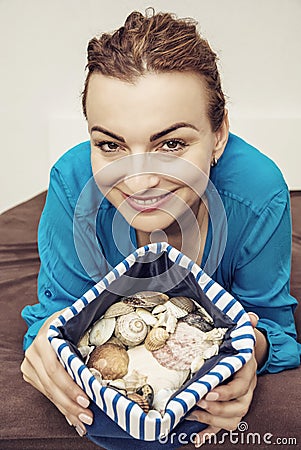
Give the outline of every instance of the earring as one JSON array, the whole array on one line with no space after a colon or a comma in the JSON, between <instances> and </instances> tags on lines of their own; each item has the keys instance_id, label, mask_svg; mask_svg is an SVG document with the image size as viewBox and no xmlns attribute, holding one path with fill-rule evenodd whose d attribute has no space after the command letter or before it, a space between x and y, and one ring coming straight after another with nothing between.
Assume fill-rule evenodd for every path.
<instances>
[{"instance_id":1,"label":"earring","mask_svg":"<svg viewBox=\"0 0 301 450\"><path fill-rule=\"evenodd\" d=\"M215 167L217 165L218 161L218 159L214 156L213 155L211 162L211 167Z\"/></svg>"}]
</instances>

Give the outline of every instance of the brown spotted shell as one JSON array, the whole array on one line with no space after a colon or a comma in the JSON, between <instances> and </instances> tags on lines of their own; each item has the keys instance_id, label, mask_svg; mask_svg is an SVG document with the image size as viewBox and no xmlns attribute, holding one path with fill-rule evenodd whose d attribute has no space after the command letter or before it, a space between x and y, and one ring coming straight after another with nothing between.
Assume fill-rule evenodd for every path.
<instances>
[{"instance_id":1,"label":"brown spotted shell","mask_svg":"<svg viewBox=\"0 0 301 450\"><path fill-rule=\"evenodd\" d=\"M145 338L147 334L148 329L146 323L135 313L131 313L126 315L118 317L116 323L115 332L115 336L124 344L130 346L135 346L140 344Z\"/></svg>"},{"instance_id":2,"label":"brown spotted shell","mask_svg":"<svg viewBox=\"0 0 301 450\"><path fill-rule=\"evenodd\" d=\"M106 311L104 315L104 319L105 318L117 317L123 315L133 312L134 312L134 308L131 306L121 301L111 305Z\"/></svg>"},{"instance_id":3,"label":"brown spotted shell","mask_svg":"<svg viewBox=\"0 0 301 450\"><path fill-rule=\"evenodd\" d=\"M127 398L128 397L131 400L137 403L142 409L147 414L150 408L148 401L141 395L140 395L137 393L131 393L133 394L128 394Z\"/></svg>"},{"instance_id":4,"label":"brown spotted shell","mask_svg":"<svg viewBox=\"0 0 301 450\"><path fill-rule=\"evenodd\" d=\"M157 328L153 328L148 334L145 340L144 344L147 350L152 351L156 350L164 346L166 341L169 337L169 333L163 328L159 327Z\"/></svg>"},{"instance_id":5,"label":"brown spotted shell","mask_svg":"<svg viewBox=\"0 0 301 450\"><path fill-rule=\"evenodd\" d=\"M165 294L160 292L152 291L141 291L127 297L123 297L122 302L132 306L137 307L152 308L167 301L169 297Z\"/></svg>"},{"instance_id":6,"label":"brown spotted shell","mask_svg":"<svg viewBox=\"0 0 301 450\"><path fill-rule=\"evenodd\" d=\"M128 370L129 358L127 351L121 347L113 344L106 343L106 344L96 347L92 352L88 361L87 365L89 368L93 368L97 370L101 373L103 379L109 380L113 380L121 378L126 375Z\"/></svg>"},{"instance_id":7,"label":"brown spotted shell","mask_svg":"<svg viewBox=\"0 0 301 450\"><path fill-rule=\"evenodd\" d=\"M177 296L179 297L173 297L169 299L169 301L178 307L184 310L189 313L190 313L195 310L196 307L194 302L190 298L182 296Z\"/></svg>"}]
</instances>

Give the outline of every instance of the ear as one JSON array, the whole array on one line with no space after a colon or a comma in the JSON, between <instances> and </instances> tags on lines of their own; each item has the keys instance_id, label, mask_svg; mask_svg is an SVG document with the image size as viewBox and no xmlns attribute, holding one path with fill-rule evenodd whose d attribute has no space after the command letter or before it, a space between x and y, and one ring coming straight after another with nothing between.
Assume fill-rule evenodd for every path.
<instances>
[{"instance_id":1,"label":"ear","mask_svg":"<svg viewBox=\"0 0 301 450\"><path fill-rule=\"evenodd\" d=\"M229 128L228 111L226 108L223 121L220 127L215 133L215 145L212 156L216 158L217 159L219 159L223 152L226 146L228 140L229 132Z\"/></svg>"}]
</instances>

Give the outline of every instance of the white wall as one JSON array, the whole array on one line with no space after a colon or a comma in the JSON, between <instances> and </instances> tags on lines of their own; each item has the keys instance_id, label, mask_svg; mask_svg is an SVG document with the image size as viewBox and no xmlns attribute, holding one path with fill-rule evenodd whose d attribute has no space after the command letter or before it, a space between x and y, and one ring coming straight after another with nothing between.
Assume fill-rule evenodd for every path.
<instances>
[{"instance_id":1,"label":"white wall","mask_svg":"<svg viewBox=\"0 0 301 450\"><path fill-rule=\"evenodd\" d=\"M130 11L137 9L142 11L151 4L157 11L173 11L181 17L194 17L199 21L201 30L219 55L224 88L228 98L232 130L246 138L275 160L281 168L291 189L301 188L301 154L299 135L301 127L301 94L300 85L301 75L300 52L301 32L301 0L295 0L166 0L139 0L133 1L100 0L0 0L0 74L1 78L0 127L1 138L0 159L0 212L31 197L47 187L49 171L52 164L62 153L75 144L89 138L81 111L80 94L83 86L87 42L93 36L119 27Z\"/></svg>"}]
</instances>

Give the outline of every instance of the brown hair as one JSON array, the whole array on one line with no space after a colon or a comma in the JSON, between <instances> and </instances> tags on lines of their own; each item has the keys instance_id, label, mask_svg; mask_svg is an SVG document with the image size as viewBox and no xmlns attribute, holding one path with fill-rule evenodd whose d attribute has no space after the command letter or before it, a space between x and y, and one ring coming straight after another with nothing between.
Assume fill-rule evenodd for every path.
<instances>
[{"instance_id":1,"label":"brown hair","mask_svg":"<svg viewBox=\"0 0 301 450\"><path fill-rule=\"evenodd\" d=\"M128 16L123 27L112 33L104 33L100 37L91 39L88 45L88 62L86 67L88 71L83 92L82 101L84 114L87 118L86 103L89 78L93 72L98 72L104 75L117 78L129 82L134 82L136 78L148 72L192 71L200 75L205 79L208 95L208 115L211 125L212 131L218 130L222 123L225 111L225 98L221 87L221 83L217 65L217 55L213 52L208 43L198 32L196 27L197 23L191 19L179 19L168 13L160 13L145 17L140 13L135 11Z\"/></svg>"}]
</instances>

